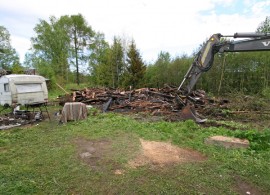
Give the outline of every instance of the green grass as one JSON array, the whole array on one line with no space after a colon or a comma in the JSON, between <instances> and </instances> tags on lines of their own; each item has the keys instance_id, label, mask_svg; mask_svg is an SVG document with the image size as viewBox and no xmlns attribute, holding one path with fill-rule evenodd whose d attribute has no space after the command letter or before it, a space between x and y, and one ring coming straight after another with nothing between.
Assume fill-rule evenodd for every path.
<instances>
[{"instance_id":1,"label":"green grass","mask_svg":"<svg viewBox=\"0 0 270 195\"><path fill-rule=\"evenodd\" d=\"M171 123L162 121L153 123L137 121L127 116L108 113L94 116L90 115L87 120L69 123L60 126L56 120L50 122L46 121L36 125L8 130L0 131L0 194L237 194L236 180L247 182L264 194L270 191L270 152L269 148L261 147L257 137L261 136L266 140L262 143L263 147L268 141L268 133L256 134L255 130L242 131L232 131L222 127L212 127L204 128L191 121ZM134 169L127 166L127 162L137 154L140 146L139 138L150 140L171 142L179 147L195 149L208 157L205 162L172 165L160 168L147 165ZM95 142L102 140L110 143L110 147L104 150L96 164L97 169L80 159L78 153L77 139L87 140ZM213 135L226 135L242 137L248 137L257 147L245 150L234 149L230 150L215 146L204 145L204 139ZM115 169L124 170L124 174L118 175L114 174Z\"/></svg>"}]
</instances>

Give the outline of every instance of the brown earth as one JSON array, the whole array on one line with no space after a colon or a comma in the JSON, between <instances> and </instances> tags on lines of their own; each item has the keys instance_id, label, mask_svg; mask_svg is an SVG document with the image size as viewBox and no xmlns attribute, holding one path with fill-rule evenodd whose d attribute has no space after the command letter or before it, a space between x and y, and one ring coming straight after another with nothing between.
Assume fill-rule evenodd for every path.
<instances>
[{"instance_id":1,"label":"brown earth","mask_svg":"<svg viewBox=\"0 0 270 195\"><path fill-rule=\"evenodd\" d=\"M147 165L154 166L158 166L162 167L166 165L170 165L182 163L193 162L198 162L206 160L205 156L198 152L190 149L186 149L180 148L169 143L152 141L147 141L140 138L141 149L136 157L128 161L128 166L134 168L141 166ZM109 164L116 174L120 174L124 172L120 167L117 162L115 162L113 157L116 153L112 146L112 141L106 140L87 140L83 138L78 138L74 141L77 149L78 158L95 170L102 170L107 168L105 167Z\"/></svg>"},{"instance_id":2,"label":"brown earth","mask_svg":"<svg viewBox=\"0 0 270 195\"><path fill-rule=\"evenodd\" d=\"M111 151L111 141L105 139L99 140L87 140L84 138L77 138L74 142L77 147L77 150L78 158L88 165L94 170L100 171L104 169L107 165L104 163L110 164L109 159L104 159L104 157L108 156L110 151Z\"/></svg>"},{"instance_id":3,"label":"brown earth","mask_svg":"<svg viewBox=\"0 0 270 195\"><path fill-rule=\"evenodd\" d=\"M152 141L148 141L141 139L140 138L141 146L141 151L139 155L134 159L130 160L128 163L131 167L135 168L140 166L149 165L157 165L162 167L163 166L173 164L192 162L198 162L206 160L206 157L204 156L200 153L196 151L190 149L186 149L180 148L169 143Z\"/></svg>"},{"instance_id":4,"label":"brown earth","mask_svg":"<svg viewBox=\"0 0 270 195\"><path fill-rule=\"evenodd\" d=\"M127 165L123 166L113 158L118 154L117 153L113 146L113 141L105 139L95 140L88 140L84 138L76 138L73 143L76 145L77 151L77 157L86 164L92 169L96 171L108 171L116 175L121 175L125 174L125 167L134 168L147 165L148 166L157 168L168 167L168 165L172 165L184 163L195 163L204 161L208 158L197 151L189 149L186 149L175 146L170 143L165 142L149 141L140 139L140 149L135 157L128 161ZM234 180L234 189L237 194L241 194L245 195L247 194L258 195L263 194L259 189L250 182L246 181L237 176L233 176ZM129 146L125 146L128 148Z\"/></svg>"},{"instance_id":5,"label":"brown earth","mask_svg":"<svg viewBox=\"0 0 270 195\"><path fill-rule=\"evenodd\" d=\"M255 185L249 182L245 181L238 176L236 176L234 177L235 183L235 189L238 194L243 195L260 195L265 194L258 189L258 187L254 186Z\"/></svg>"}]
</instances>

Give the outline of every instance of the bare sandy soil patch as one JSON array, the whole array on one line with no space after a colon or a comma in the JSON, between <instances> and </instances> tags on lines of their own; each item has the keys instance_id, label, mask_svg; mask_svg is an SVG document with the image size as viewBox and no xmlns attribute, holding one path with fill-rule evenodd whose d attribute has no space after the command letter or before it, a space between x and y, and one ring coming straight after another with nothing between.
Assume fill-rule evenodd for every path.
<instances>
[{"instance_id":1,"label":"bare sandy soil patch","mask_svg":"<svg viewBox=\"0 0 270 195\"><path fill-rule=\"evenodd\" d=\"M180 148L169 143L164 142L148 141L141 139L140 138L141 146L142 146L140 154L134 159L130 161L129 162L128 164L132 167L137 168L135 167L143 166L148 164L153 165L163 166L166 165L179 163L196 162L204 161L207 158L198 152L190 149L186 149Z\"/></svg>"}]
</instances>

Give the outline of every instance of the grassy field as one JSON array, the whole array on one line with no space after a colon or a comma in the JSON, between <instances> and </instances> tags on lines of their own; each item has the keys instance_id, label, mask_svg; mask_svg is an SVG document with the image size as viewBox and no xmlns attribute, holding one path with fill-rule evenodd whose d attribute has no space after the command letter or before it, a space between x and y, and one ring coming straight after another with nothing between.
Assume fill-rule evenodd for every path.
<instances>
[{"instance_id":1,"label":"grassy field","mask_svg":"<svg viewBox=\"0 0 270 195\"><path fill-rule=\"evenodd\" d=\"M204 127L189 121L172 123L163 121L151 122L147 118L152 116L143 116L144 120L135 119L131 116L108 113L95 113L91 111L88 118L84 121L72 122L62 125L58 125L58 119L54 117L51 121L45 121L31 125L13 129L0 131L0 194L249 194L270 194L270 154L269 145L270 133L269 129L258 132L240 124L234 123L226 123L226 127ZM164 166L157 166L151 163L136 168L128 166L128 162L140 152L140 139L156 141L169 142L176 146L200 152L207 159L201 162L175 163ZM228 149L204 144L204 139L213 135L224 135L248 138L251 142L251 147L247 149ZM86 149L95 151L91 158L84 158L83 154L87 154ZM233 131L227 127L240 128Z\"/></svg>"}]
</instances>

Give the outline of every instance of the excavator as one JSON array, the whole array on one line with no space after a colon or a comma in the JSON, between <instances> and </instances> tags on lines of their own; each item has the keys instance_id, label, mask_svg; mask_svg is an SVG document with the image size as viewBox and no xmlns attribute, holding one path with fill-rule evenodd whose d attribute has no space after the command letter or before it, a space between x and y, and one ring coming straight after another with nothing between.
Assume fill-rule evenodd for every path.
<instances>
[{"instance_id":1,"label":"excavator","mask_svg":"<svg viewBox=\"0 0 270 195\"><path fill-rule=\"evenodd\" d=\"M178 91L184 91L184 96L187 97L191 94L196 84L202 73L204 73L210 70L213 64L215 54L219 53L228 52L239 52L262 51L270 51L270 33L235 33L232 35L223 35L219 33L214 34L209 38L195 57L193 62L189 68L180 85L178 88ZM189 104L185 102L186 106L182 110L182 115L184 119L192 119L199 123L206 121L206 119L200 119L197 114L193 107ZM228 40L227 37L233 38L232 40Z\"/></svg>"}]
</instances>

